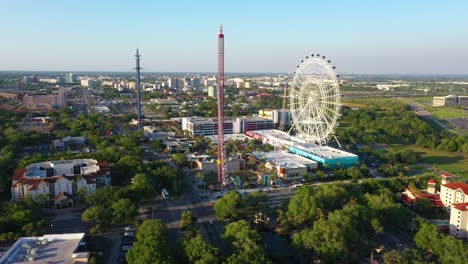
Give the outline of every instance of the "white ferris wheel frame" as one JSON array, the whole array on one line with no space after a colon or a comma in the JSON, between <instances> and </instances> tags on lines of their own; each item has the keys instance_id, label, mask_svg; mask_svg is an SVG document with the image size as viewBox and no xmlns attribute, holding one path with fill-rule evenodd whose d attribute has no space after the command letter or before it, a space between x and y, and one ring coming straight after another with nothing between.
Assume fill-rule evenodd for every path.
<instances>
[{"instance_id":1,"label":"white ferris wheel frame","mask_svg":"<svg viewBox=\"0 0 468 264\"><path fill-rule=\"evenodd\" d=\"M297 135L302 138L320 145L325 144L334 134L334 130L338 125L338 120L340 116L340 111L341 105L340 101L341 97L337 76L333 66L323 57L310 55L312 57L306 57L298 67L294 75L289 91L289 96L291 115L293 122L291 129L295 129Z\"/></svg>"}]
</instances>

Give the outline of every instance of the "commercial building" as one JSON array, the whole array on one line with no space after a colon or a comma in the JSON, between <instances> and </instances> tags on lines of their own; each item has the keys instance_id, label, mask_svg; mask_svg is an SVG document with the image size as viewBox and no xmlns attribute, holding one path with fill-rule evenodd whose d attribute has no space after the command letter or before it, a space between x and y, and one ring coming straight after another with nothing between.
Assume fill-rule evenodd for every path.
<instances>
[{"instance_id":1,"label":"commercial building","mask_svg":"<svg viewBox=\"0 0 468 264\"><path fill-rule=\"evenodd\" d=\"M190 135L194 136L198 136L200 135L204 136L213 135L217 135L218 129L217 119L213 118L204 118L192 117L190 118L182 118L182 129L189 131ZM233 134L233 124L232 120L224 120L224 134Z\"/></svg>"},{"instance_id":2,"label":"commercial building","mask_svg":"<svg viewBox=\"0 0 468 264\"><path fill-rule=\"evenodd\" d=\"M277 170L277 176L288 179L301 178L306 174L315 171L318 167L318 163L312 160L295 155L285 151L281 151L278 157L276 151L270 152L254 152L253 154L257 160L265 160L265 167L270 170L275 169Z\"/></svg>"},{"instance_id":3,"label":"commercial building","mask_svg":"<svg viewBox=\"0 0 468 264\"><path fill-rule=\"evenodd\" d=\"M201 172L205 174L212 173L214 174L217 173L217 164L216 159L206 158L202 160L196 160L195 162L197 167ZM226 161L226 165L228 173L233 173L238 172L242 170L245 170L245 162L243 159L235 158L228 158Z\"/></svg>"},{"instance_id":4,"label":"commercial building","mask_svg":"<svg viewBox=\"0 0 468 264\"><path fill-rule=\"evenodd\" d=\"M468 105L468 96L463 96L449 95L447 96L433 97L433 104L431 104L435 107L448 106L453 106L460 105L460 106L464 105Z\"/></svg>"},{"instance_id":5,"label":"commercial building","mask_svg":"<svg viewBox=\"0 0 468 264\"><path fill-rule=\"evenodd\" d=\"M70 233L68 234L49 234L39 237L20 237L0 258L0 264L17 263L17 264L36 263L88 263L91 254L86 249L86 245L84 241L85 233Z\"/></svg>"},{"instance_id":6,"label":"commercial building","mask_svg":"<svg viewBox=\"0 0 468 264\"><path fill-rule=\"evenodd\" d=\"M47 195L51 201L57 198L63 192L69 195L74 195L78 190L83 189L89 192L94 192L98 185L110 185L111 181L108 164L104 162L100 163L93 159L77 159L73 160L64 160L40 162L31 164L24 168L17 169L12 177L12 185L11 189L12 195L12 200L19 200L29 196L33 199L43 195Z\"/></svg>"},{"instance_id":7,"label":"commercial building","mask_svg":"<svg viewBox=\"0 0 468 264\"><path fill-rule=\"evenodd\" d=\"M234 126L234 130L238 133L246 133L247 131L262 130L270 130L274 128L274 125L273 120L268 119L259 117L244 117L240 118L236 118Z\"/></svg>"},{"instance_id":8,"label":"commercial building","mask_svg":"<svg viewBox=\"0 0 468 264\"><path fill-rule=\"evenodd\" d=\"M246 135L253 138L261 140L264 144L270 144L276 146L286 147L290 152L298 155L318 162L319 167L328 167L333 168L342 165L346 167L356 165L359 159L357 155L327 146L320 146L313 144L308 144L306 140L298 137L292 136L285 132L277 130L258 130L256 131L247 131Z\"/></svg>"},{"instance_id":9,"label":"commercial building","mask_svg":"<svg viewBox=\"0 0 468 264\"><path fill-rule=\"evenodd\" d=\"M21 122L18 127L19 132L20 131L29 132L35 131L34 132L50 134L55 128L55 124L51 121L50 117L35 117L29 119L24 122Z\"/></svg>"},{"instance_id":10,"label":"commercial building","mask_svg":"<svg viewBox=\"0 0 468 264\"><path fill-rule=\"evenodd\" d=\"M26 109L43 109L58 108L62 108L67 106L67 93L62 88L50 94L25 94L23 98L23 104Z\"/></svg>"},{"instance_id":11,"label":"commercial building","mask_svg":"<svg viewBox=\"0 0 468 264\"><path fill-rule=\"evenodd\" d=\"M244 117L232 119L226 118L224 121L224 134L243 133L252 130L273 129L274 126L273 121L265 118L253 117ZM202 136L216 135L218 130L217 119L213 118L190 117L182 118L182 129L188 131L192 135L204 135Z\"/></svg>"},{"instance_id":12,"label":"commercial building","mask_svg":"<svg viewBox=\"0 0 468 264\"><path fill-rule=\"evenodd\" d=\"M228 142L230 140L239 140L243 141L245 140L249 140L250 138L243 134L240 134L236 133L234 134L228 134L224 135L224 143ZM217 135L214 135L210 136L204 136L207 138L216 146L218 143Z\"/></svg>"},{"instance_id":13,"label":"commercial building","mask_svg":"<svg viewBox=\"0 0 468 264\"><path fill-rule=\"evenodd\" d=\"M83 136L73 137L68 136L61 139L53 140L52 143L55 149L59 150L63 150L71 148L80 148L84 146L86 142L85 136L84 138Z\"/></svg>"}]
</instances>

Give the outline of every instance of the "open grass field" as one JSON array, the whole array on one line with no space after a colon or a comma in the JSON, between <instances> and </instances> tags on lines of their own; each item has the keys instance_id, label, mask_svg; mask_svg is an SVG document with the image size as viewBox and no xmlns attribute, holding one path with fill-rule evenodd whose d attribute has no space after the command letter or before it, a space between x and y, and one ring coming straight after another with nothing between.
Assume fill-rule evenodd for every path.
<instances>
[{"instance_id":1,"label":"open grass field","mask_svg":"<svg viewBox=\"0 0 468 264\"><path fill-rule=\"evenodd\" d=\"M438 150L422 148L414 145L400 147L400 149L408 149L412 150L421 154L422 158L422 163L435 166L437 168L448 172L456 176L461 176L468 180L468 154L461 153L457 152L458 153L449 152Z\"/></svg>"},{"instance_id":2,"label":"open grass field","mask_svg":"<svg viewBox=\"0 0 468 264\"><path fill-rule=\"evenodd\" d=\"M450 107L429 107L428 109L435 117L439 119L454 118L459 118L468 117L468 111L462 109Z\"/></svg>"}]
</instances>

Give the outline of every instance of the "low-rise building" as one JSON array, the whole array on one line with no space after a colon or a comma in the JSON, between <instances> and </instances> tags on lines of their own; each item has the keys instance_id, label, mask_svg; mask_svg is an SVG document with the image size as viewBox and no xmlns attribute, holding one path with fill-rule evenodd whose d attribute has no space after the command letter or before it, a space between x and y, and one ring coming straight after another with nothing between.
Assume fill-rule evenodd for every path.
<instances>
[{"instance_id":1,"label":"low-rise building","mask_svg":"<svg viewBox=\"0 0 468 264\"><path fill-rule=\"evenodd\" d=\"M305 158L283 151L278 154L275 150L271 152L254 152L253 154L257 160L265 160L265 167L270 170L275 169L277 170L277 176L288 179L301 178L306 174L315 171L318 167L318 163L312 160Z\"/></svg>"},{"instance_id":2,"label":"low-rise building","mask_svg":"<svg viewBox=\"0 0 468 264\"><path fill-rule=\"evenodd\" d=\"M12 200L18 200L23 199L29 196L34 199L43 196L47 196L50 201L56 199L63 192L69 195L75 195L79 189L83 189L87 192L94 192L99 185L110 185L111 180L109 170L109 165L105 162L99 163L95 160L91 159L76 159L74 160L64 160L41 162L31 164L24 168L17 169L12 177L12 185L11 189L12 195Z\"/></svg>"},{"instance_id":3,"label":"low-rise building","mask_svg":"<svg viewBox=\"0 0 468 264\"><path fill-rule=\"evenodd\" d=\"M431 104L435 107L445 106L464 105L468 105L468 96L460 96L452 95L449 95L445 96L439 96L433 97L433 104Z\"/></svg>"},{"instance_id":4,"label":"low-rise building","mask_svg":"<svg viewBox=\"0 0 468 264\"><path fill-rule=\"evenodd\" d=\"M61 139L53 140L52 143L55 149L60 150L65 150L71 148L81 148L85 145L86 141L85 137L81 136L75 137L73 137L68 136Z\"/></svg>"},{"instance_id":5,"label":"low-rise building","mask_svg":"<svg viewBox=\"0 0 468 264\"><path fill-rule=\"evenodd\" d=\"M71 233L67 234L49 234L39 237L20 237L0 258L0 264L15 263L88 263L90 254L83 245L84 245L84 241L85 233Z\"/></svg>"},{"instance_id":6,"label":"low-rise building","mask_svg":"<svg viewBox=\"0 0 468 264\"><path fill-rule=\"evenodd\" d=\"M217 163L216 159L205 159L201 160L196 160L195 162L197 166L197 169L201 170L201 172L205 174L212 173L217 173ZM226 161L226 165L228 173L232 173L242 171L240 170L245 170L245 162L243 159L235 158L228 158Z\"/></svg>"}]
</instances>

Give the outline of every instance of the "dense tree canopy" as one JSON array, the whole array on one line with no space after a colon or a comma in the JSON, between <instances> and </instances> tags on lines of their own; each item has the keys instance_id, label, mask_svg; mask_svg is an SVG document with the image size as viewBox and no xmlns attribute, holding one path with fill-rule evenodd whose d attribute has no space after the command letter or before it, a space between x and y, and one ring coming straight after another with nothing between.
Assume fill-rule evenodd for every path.
<instances>
[{"instance_id":1,"label":"dense tree canopy","mask_svg":"<svg viewBox=\"0 0 468 264\"><path fill-rule=\"evenodd\" d=\"M249 223L244 220L240 220L240 221L232 223L226 226L226 231L223 238L231 242L234 249L234 253L226 259L226 263L243 263L253 263L271 263L266 256L261 237L256 230L251 229Z\"/></svg>"},{"instance_id":2,"label":"dense tree canopy","mask_svg":"<svg viewBox=\"0 0 468 264\"><path fill-rule=\"evenodd\" d=\"M217 201L214 207L214 209L216 216L222 219L235 219L237 218L239 213L238 210L239 209L244 205L244 201L240 194L236 191L233 190L228 193L221 198Z\"/></svg>"},{"instance_id":3,"label":"dense tree canopy","mask_svg":"<svg viewBox=\"0 0 468 264\"><path fill-rule=\"evenodd\" d=\"M168 264L175 263L170 253L170 250L167 239L167 228L161 220L146 220L137 228L136 237L136 241L133 246L127 254L126 258L129 264L145 264L149 263L160 264Z\"/></svg>"}]
</instances>

